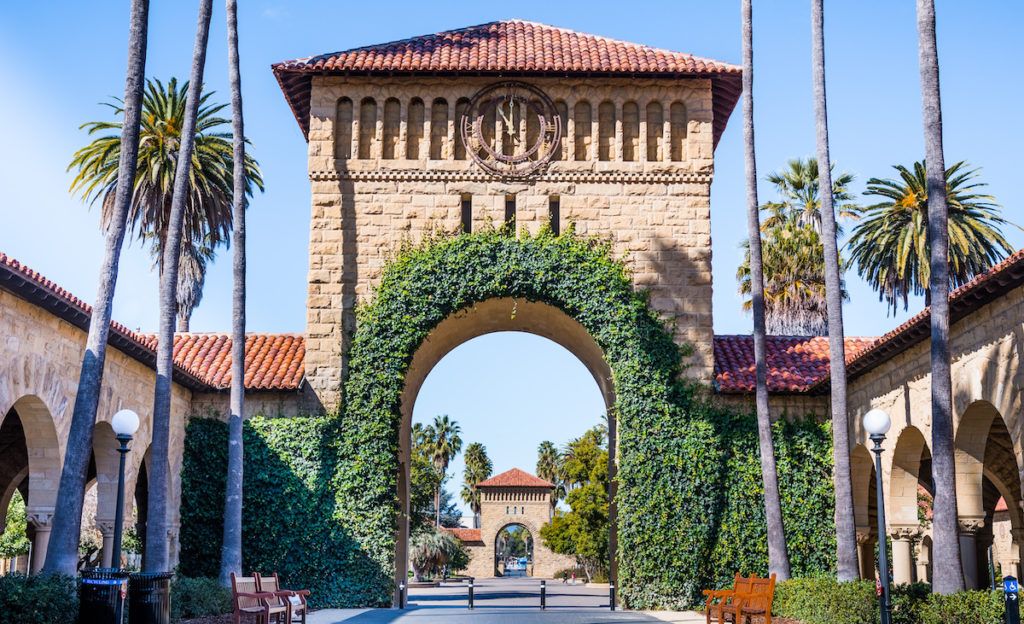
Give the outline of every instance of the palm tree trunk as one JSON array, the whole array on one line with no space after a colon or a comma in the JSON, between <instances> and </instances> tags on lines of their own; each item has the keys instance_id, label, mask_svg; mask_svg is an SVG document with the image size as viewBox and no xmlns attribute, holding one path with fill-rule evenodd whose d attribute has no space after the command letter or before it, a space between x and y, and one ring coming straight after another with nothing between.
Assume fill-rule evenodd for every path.
<instances>
[{"instance_id":1,"label":"palm tree trunk","mask_svg":"<svg viewBox=\"0 0 1024 624\"><path fill-rule=\"evenodd\" d=\"M948 210L946 192L939 77L934 0L917 0L917 19L928 200L928 240L930 248L931 393L932 409L932 474L935 487L933 525L933 590L939 593L948 594L965 589L960 554L956 492L951 397L951 380L949 338Z\"/></svg>"},{"instance_id":2,"label":"palm tree trunk","mask_svg":"<svg viewBox=\"0 0 1024 624\"><path fill-rule=\"evenodd\" d=\"M146 61L149 0L133 0L131 4L130 28L120 157L114 203L114 216L106 233L103 263L89 328L58 490L54 517L44 568L47 573L76 574L81 519L87 470L92 451L94 426L99 399L121 250L127 227L127 217L132 198L133 182L135 178Z\"/></svg>"},{"instance_id":3,"label":"palm tree trunk","mask_svg":"<svg viewBox=\"0 0 1024 624\"><path fill-rule=\"evenodd\" d=\"M435 526L439 528L441 526L440 521L440 490L442 486L438 485L435 490Z\"/></svg>"},{"instance_id":4,"label":"palm tree trunk","mask_svg":"<svg viewBox=\"0 0 1024 624\"><path fill-rule=\"evenodd\" d=\"M181 142L177 161L166 242L163 253L159 292L160 304L159 339L157 350L157 374L154 395L153 426L149 480L149 514L146 536L146 572L164 572L170 568L168 541L169 437L171 410L171 392L173 368L173 343L175 318L177 314L176 288L185 206L188 197L190 172L199 102L202 92L203 77L213 0L200 0L198 20L186 104L186 113L181 132Z\"/></svg>"},{"instance_id":5,"label":"palm tree trunk","mask_svg":"<svg viewBox=\"0 0 1024 624\"><path fill-rule=\"evenodd\" d=\"M186 333L190 331L190 314L186 313L182 313L177 316L176 332L181 333Z\"/></svg>"},{"instance_id":6,"label":"palm tree trunk","mask_svg":"<svg viewBox=\"0 0 1024 624\"><path fill-rule=\"evenodd\" d=\"M838 579L843 582L856 580L859 576L850 457L843 313L836 221L833 202L831 168L828 133L824 46L824 17L823 0L812 0L812 67L815 108L817 154L821 203L821 223L824 257L830 360L832 434L833 438L835 505L834 516L837 534Z\"/></svg>"},{"instance_id":7,"label":"palm tree trunk","mask_svg":"<svg viewBox=\"0 0 1024 624\"><path fill-rule=\"evenodd\" d=\"M754 349L756 366L756 406L768 541L769 569L780 581L790 578L790 568L782 517L778 482L771 428L767 383L764 289L757 186L756 160L754 147L753 92L752 13L751 0L742 0L743 51L744 135L748 229L750 254Z\"/></svg>"},{"instance_id":8,"label":"palm tree trunk","mask_svg":"<svg viewBox=\"0 0 1024 624\"><path fill-rule=\"evenodd\" d=\"M229 586L231 573L242 573L242 520L243 486L243 433L245 358L246 251L245 234L246 184L244 164L245 149L237 25L237 0L226 0L228 38L229 74L231 90L233 146L233 303L232 334L232 367L228 445L228 467L226 484L223 538L221 557L220 581L223 586Z\"/></svg>"}]
</instances>

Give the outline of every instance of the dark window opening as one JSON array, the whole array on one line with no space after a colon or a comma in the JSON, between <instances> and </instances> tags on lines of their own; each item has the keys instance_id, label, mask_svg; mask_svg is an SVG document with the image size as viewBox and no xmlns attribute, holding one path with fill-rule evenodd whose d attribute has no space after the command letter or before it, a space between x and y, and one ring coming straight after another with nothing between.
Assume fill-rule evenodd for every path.
<instances>
[{"instance_id":1,"label":"dark window opening","mask_svg":"<svg viewBox=\"0 0 1024 624\"><path fill-rule=\"evenodd\" d=\"M549 222L551 231L555 236L560 235L560 198L557 196L553 196L549 198Z\"/></svg>"},{"instance_id":2,"label":"dark window opening","mask_svg":"<svg viewBox=\"0 0 1024 624\"><path fill-rule=\"evenodd\" d=\"M516 204L515 195L506 195L505 202L505 210L504 221L510 232L514 233L516 224Z\"/></svg>"},{"instance_id":3,"label":"dark window opening","mask_svg":"<svg viewBox=\"0 0 1024 624\"><path fill-rule=\"evenodd\" d=\"M463 233L471 233L472 229L472 199L470 195L464 194L461 198L461 227Z\"/></svg>"}]
</instances>

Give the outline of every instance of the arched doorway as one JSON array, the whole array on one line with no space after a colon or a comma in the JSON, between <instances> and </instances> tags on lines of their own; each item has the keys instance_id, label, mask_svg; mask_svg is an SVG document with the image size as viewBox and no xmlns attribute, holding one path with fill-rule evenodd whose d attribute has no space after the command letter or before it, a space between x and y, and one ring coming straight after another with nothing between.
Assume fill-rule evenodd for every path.
<instances>
[{"instance_id":1,"label":"arched doorway","mask_svg":"<svg viewBox=\"0 0 1024 624\"><path fill-rule=\"evenodd\" d=\"M534 537L527 526L521 524L514 523L506 525L499 530L495 538L494 576L509 577L526 577L533 576Z\"/></svg>"},{"instance_id":2,"label":"arched doorway","mask_svg":"<svg viewBox=\"0 0 1024 624\"><path fill-rule=\"evenodd\" d=\"M600 348L582 325L554 306L547 304L508 298L494 298L453 314L437 325L416 351L406 375L401 404L402 418L400 437L398 488L400 516L396 538L395 568L397 585L406 577L410 523L410 475L413 410L426 379L442 359L458 347L485 335L503 332L523 332L552 341L570 353L589 373L596 385L607 417L607 435L609 483L613 483L616 465L617 424L613 410L614 398L611 371ZM614 491L614 487L609 493L609 547L610 577L614 579L616 545ZM525 468L532 471L535 455L532 447L527 456ZM538 527L528 532L533 540L539 540ZM496 571L498 554L493 555ZM581 434L586 423L580 422Z\"/></svg>"}]
</instances>

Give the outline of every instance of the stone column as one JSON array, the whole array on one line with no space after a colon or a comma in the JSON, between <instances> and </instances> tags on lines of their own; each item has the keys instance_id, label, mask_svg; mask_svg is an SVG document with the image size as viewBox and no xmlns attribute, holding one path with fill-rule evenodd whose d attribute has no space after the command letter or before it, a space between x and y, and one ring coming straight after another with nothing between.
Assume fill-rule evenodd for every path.
<instances>
[{"instance_id":1,"label":"stone column","mask_svg":"<svg viewBox=\"0 0 1024 624\"><path fill-rule=\"evenodd\" d=\"M113 545L115 529L115 524L113 520L103 519L96 518L95 523L102 536L101 566L107 568L116 567L120 567L119 563L114 564L113 559Z\"/></svg>"},{"instance_id":2,"label":"stone column","mask_svg":"<svg viewBox=\"0 0 1024 624\"><path fill-rule=\"evenodd\" d=\"M961 517L959 520L961 560L966 589L970 590L979 588L977 545L977 533L984 525L984 518Z\"/></svg>"},{"instance_id":3,"label":"stone column","mask_svg":"<svg viewBox=\"0 0 1024 624\"><path fill-rule=\"evenodd\" d=\"M915 526L896 526L891 529L890 535L892 539L893 567L893 584L910 584L913 580L913 564L912 553L913 541L919 534L919 528Z\"/></svg>"},{"instance_id":4,"label":"stone column","mask_svg":"<svg viewBox=\"0 0 1024 624\"><path fill-rule=\"evenodd\" d=\"M30 563L30 573L37 573L42 570L46 558L48 543L52 527L53 509L30 509L27 513L27 520L34 530L34 536L32 546L32 559Z\"/></svg>"},{"instance_id":5,"label":"stone column","mask_svg":"<svg viewBox=\"0 0 1024 624\"><path fill-rule=\"evenodd\" d=\"M1002 564L1003 568L1002 572L1004 576L1008 575L1012 575L1019 579L1021 571L1021 550L1024 543L1024 529L1011 529L1010 533L1012 540L1007 557Z\"/></svg>"},{"instance_id":6,"label":"stone column","mask_svg":"<svg viewBox=\"0 0 1024 624\"><path fill-rule=\"evenodd\" d=\"M639 162L648 162L648 157L647 153L648 147L648 139L647 135L648 129L647 106L637 102L638 112L638 148L639 152L636 159Z\"/></svg>"},{"instance_id":7,"label":"stone column","mask_svg":"<svg viewBox=\"0 0 1024 624\"><path fill-rule=\"evenodd\" d=\"M931 555L930 548L923 539L917 544L916 551L916 582L931 582L930 565L930 557Z\"/></svg>"},{"instance_id":8,"label":"stone column","mask_svg":"<svg viewBox=\"0 0 1024 624\"><path fill-rule=\"evenodd\" d=\"M856 527L856 538L858 546L858 556L861 579L872 580L875 578L875 571L874 552L873 548L874 542L869 527Z\"/></svg>"}]
</instances>

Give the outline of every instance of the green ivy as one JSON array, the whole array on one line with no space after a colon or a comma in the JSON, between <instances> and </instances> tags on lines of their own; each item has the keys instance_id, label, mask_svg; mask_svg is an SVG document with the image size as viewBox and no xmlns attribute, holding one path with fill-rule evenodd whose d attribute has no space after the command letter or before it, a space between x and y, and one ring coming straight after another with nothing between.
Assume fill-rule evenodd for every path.
<instances>
[{"instance_id":1,"label":"green ivy","mask_svg":"<svg viewBox=\"0 0 1024 624\"><path fill-rule=\"evenodd\" d=\"M619 589L623 601L631 608L683 607L697 603L702 588L725 583L735 571L763 572L767 566L756 429L752 415L711 405L704 389L681 379L681 363L690 348L678 346L606 243L572 233L511 236L504 230L491 230L453 237L435 236L418 245L406 245L385 268L373 300L358 309L340 418L253 419L246 428L244 558L253 569L276 568L291 585L309 587L320 605L390 605L393 590L395 539L398 518L397 483L401 393L414 353L441 320L491 298L513 298L552 305L580 323L600 347L612 372L618 428L617 516ZM829 433L821 424L807 422L775 425L780 480L795 572L826 572L833 567L832 502ZM224 425L198 420L189 425L183 482L182 563L190 576L215 575L219 547L226 447Z\"/></svg>"}]
</instances>

